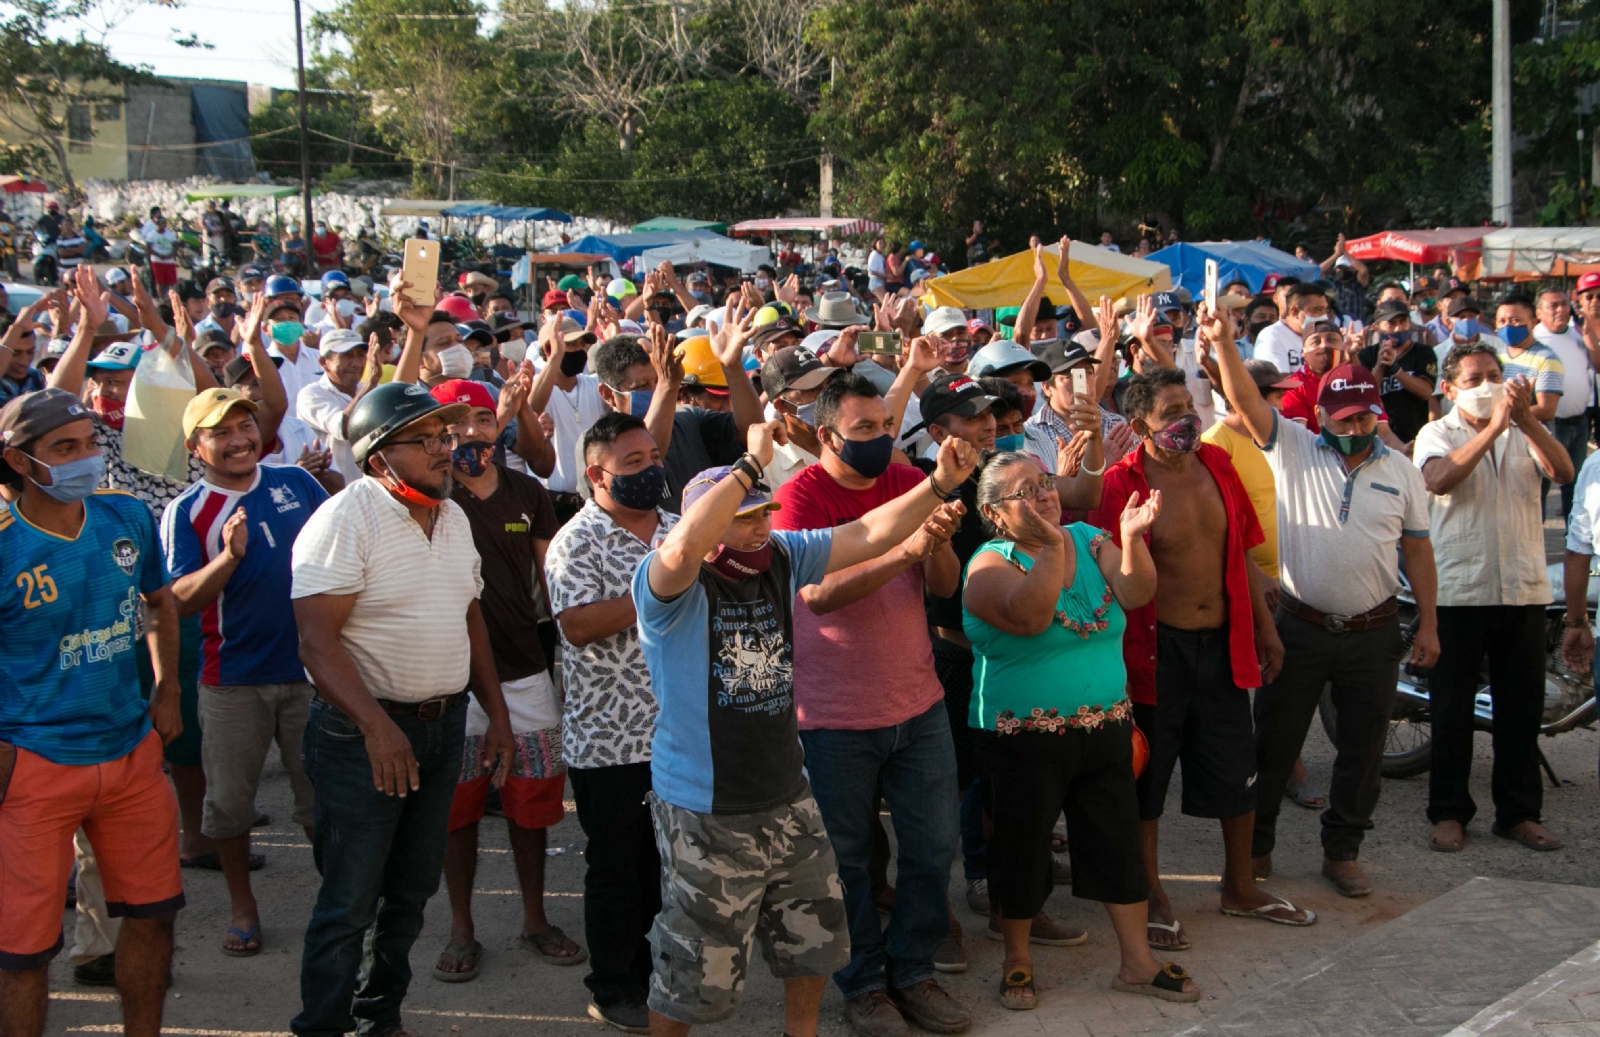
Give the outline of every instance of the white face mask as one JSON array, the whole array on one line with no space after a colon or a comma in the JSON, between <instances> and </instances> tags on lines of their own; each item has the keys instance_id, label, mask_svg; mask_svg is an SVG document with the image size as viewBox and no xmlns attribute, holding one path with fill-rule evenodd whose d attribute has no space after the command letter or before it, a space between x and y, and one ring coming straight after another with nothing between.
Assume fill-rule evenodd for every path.
<instances>
[{"instance_id":1,"label":"white face mask","mask_svg":"<svg viewBox=\"0 0 1600 1037\"><path fill-rule=\"evenodd\" d=\"M342 299L336 301L336 306L338 313L342 316L347 318L353 316L356 311L356 303L350 299Z\"/></svg>"},{"instance_id":2,"label":"white face mask","mask_svg":"<svg viewBox=\"0 0 1600 1037\"><path fill-rule=\"evenodd\" d=\"M1496 406L1505 393L1504 382L1484 382L1471 388L1457 391L1454 403L1467 414L1480 420L1486 420L1491 416Z\"/></svg>"},{"instance_id":3,"label":"white face mask","mask_svg":"<svg viewBox=\"0 0 1600 1037\"><path fill-rule=\"evenodd\" d=\"M439 351L437 355L442 377L449 379L464 379L471 372L473 364L473 355L467 347L458 343Z\"/></svg>"}]
</instances>

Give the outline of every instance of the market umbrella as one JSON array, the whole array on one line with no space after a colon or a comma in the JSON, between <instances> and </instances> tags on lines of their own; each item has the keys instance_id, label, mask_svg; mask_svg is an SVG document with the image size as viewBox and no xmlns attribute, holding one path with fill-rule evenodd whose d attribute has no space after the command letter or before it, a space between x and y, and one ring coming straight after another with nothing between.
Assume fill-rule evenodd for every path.
<instances>
[{"instance_id":1,"label":"market umbrella","mask_svg":"<svg viewBox=\"0 0 1600 1037\"><path fill-rule=\"evenodd\" d=\"M45 182L22 175L0 175L0 191L7 193L46 193L51 189Z\"/></svg>"}]
</instances>

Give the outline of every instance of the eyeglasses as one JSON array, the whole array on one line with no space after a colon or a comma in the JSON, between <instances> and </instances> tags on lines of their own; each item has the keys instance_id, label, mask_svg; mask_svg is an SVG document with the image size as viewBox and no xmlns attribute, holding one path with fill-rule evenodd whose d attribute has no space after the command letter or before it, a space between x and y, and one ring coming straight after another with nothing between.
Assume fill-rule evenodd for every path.
<instances>
[{"instance_id":1,"label":"eyeglasses","mask_svg":"<svg viewBox=\"0 0 1600 1037\"><path fill-rule=\"evenodd\" d=\"M453 449L457 444L459 437L453 433L417 439L399 440L390 440L383 446L404 445L420 445L426 455L435 456L448 449Z\"/></svg>"},{"instance_id":2,"label":"eyeglasses","mask_svg":"<svg viewBox=\"0 0 1600 1037\"><path fill-rule=\"evenodd\" d=\"M1027 483L1020 489L1012 493L999 497L999 501L1005 501L1031 499L1035 500L1044 499L1056 491L1056 485L1053 477L1046 475L1035 481Z\"/></svg>"}]
</instances>

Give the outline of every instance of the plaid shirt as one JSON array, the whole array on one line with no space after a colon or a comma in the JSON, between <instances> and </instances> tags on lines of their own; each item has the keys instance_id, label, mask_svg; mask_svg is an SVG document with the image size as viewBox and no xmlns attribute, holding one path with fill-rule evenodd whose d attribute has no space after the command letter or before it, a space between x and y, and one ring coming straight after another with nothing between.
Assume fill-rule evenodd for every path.
<instances>
[{"instance_id":1,"label":"plaid shirt","mask_svg":"<svg viewBox=\"0 0 1600 1037\"><path fill-rule=\"evenodd\" d=\"M1059 444L1070 441L1073 435L1072 428L1047 404L1024 422L1025 445L1028 451L1039 459L1047 473L1055 474L1056 455ZM1101 406L1100 411L1103 438L1120 424L1127 423L1125 418Z\"/></svg>"}]
</instances>

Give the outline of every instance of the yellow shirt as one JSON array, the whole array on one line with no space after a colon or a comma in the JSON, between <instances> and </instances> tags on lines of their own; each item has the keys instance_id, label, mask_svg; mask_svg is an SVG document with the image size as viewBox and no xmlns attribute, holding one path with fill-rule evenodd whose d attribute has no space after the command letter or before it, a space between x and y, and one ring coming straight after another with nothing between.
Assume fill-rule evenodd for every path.
<instances>
[{"instance_id":1,"label":"yellow shirt","mask_svg":"<svg viewBox=\"0 0 1600 1037\"><path fill-rule=\"evenodd\" d=\"M1231 458L1255 510L1265 538L1263 542L1250 550L1250 556L1264 573L1275 579L1279 578L1276 496L1273 474L1264 454L1249 435L1234 431L1219 420L1203 433L1202 440L1226 451Z\"/></svg>"}]
</instances>

